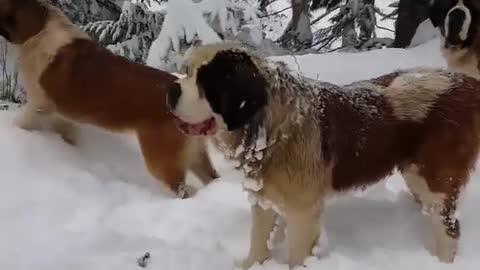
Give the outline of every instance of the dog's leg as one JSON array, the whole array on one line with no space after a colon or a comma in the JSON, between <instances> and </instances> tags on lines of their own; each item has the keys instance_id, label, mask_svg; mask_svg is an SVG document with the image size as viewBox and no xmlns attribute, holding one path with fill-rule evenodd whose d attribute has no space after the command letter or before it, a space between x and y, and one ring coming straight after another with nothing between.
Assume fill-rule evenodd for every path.
<instances>
[{"instance_id":1,"label":"dog's leg","mask_svg":"<svg viewBox=\"0 0 480 270\"><path fill-rule=\"evenodd\" d=\"M323 206L318 206L307 209L295 208L287 208L286 217L286 235L288 244L289 260L288 258L289 266L292 268L303 264L306 258L312 255L312 252L315 245L320 236L320 221Z\"/></svg>"},{"instance_id":2,"label":"dog's leg","mask_svg":"<svg viewBox=\"0 0 480 270\"><path fill-rule=\"evenodd\" d=\"M160 182L166 185L169 190L176 196L182 198L187 198L193 196L195 189L185 185L185 177L188 166L188 158L185 156L190 152L188 148L190 145L187 138L177 130L175 126L164 125L157 127L150 127L137 130L137 136L146 165L151 174Z\"/></svg>"},{"instance_id":3,"label":"dog's leg","mask_svg":"<svg viewBox=\"0 0 480 270\"><path fill-rule=\"evenodd\" d=\"M47 120L50 112L40 107L36 106L31 103L27 103L22 107L20 111L16 116L14 121L15 125L22 129L29 130L39 130L47 128Z\"/></svg>"},{"instance_id":4,"label":"dog's leg","mask_svg":"<svg viewBox=\"0 0 480 270\"><path fill-rule=\"evenodd\" d=\"M46 106L42 106L34 104L33 102L29 102L22 108L20 112L17 116L15 120L15 124L19 127L26 130L44 130L49 129L59 134L65 142L74 145L76 141L76 131L75 127L73 123L57 115L50 109Z\"/></svg>"},{"instance_id":5,"label":"dog's leg","mask_svg":"<svg viewBox=\"0 0 480 270\"><path fill-rule=\"evenodd\" d=\"M203 140L198 143L200 143L199 148L192 161L191 169L194 174L201 180L204 185L208 185L211 181L219 177L219 175L213 166L204 141Z\"/></svg>"},{"instance_id":6,"label":"dog's leg","mask_svg":"<svg viewBox=\"0 0 480 270\"><path fill-rule=\"evenodd\" d=\"M416 166L412 166L403 171L403 175L409 188L416 196L423 206L424 213L430 216L432 224L433 235L435 242L435 252L440 261L449 263L454 261L458 247L458 240L460 236L460 224L456 213L457 205L457 201L459 194L461 181L457 181L452 177L444 177L430 179L421 176ZM437 185L443 181L449 181L447 185ZM436 192L432 191L431 186L438 186Z\"/></svg>"},{"instance_id":7,"label":"dog's leg","mask_svg":"<svg viewBox=\"0 0 480 270\"><path fill-rule=\"evenodd\" d=\"M262 263L266 260L271 256L271 251L268 246L268 242L270 238L270 235L274 227L275 223L276 213L271 209L266 210L261 207L257 203L251 207L252 223L250 237L250 247L248 257L240 264L241 268L245 270L248 269L256 263Z\"/></svg>"},{"instance_id":8,"label":"dog's leg","mask_svg":"<svg viewBox=\"0 0 480 270\"><path fill-rule=\"evenodd\" d=\"M436 212L432 214L432 221L435 239L436 253L440 261L448 263L452 263L455 259L458 248L458 243L460 235L460 223L456 212L457 208L457 197L446 199L443 204L443 208L441 212Z\"/></svg>"},{"instance_id":9,"label":"dog's leg","mask_svg":"<svg viewBox=\"0 0 480 270\"><path fill-rule=\"evenodd\" d=\"M50 119L51 128L52 130L60 135L64 141L72 145L75 145L77 140L77 131L76 127L74 123L57 115L52 115Z\"/></svg>"}]
</instances>

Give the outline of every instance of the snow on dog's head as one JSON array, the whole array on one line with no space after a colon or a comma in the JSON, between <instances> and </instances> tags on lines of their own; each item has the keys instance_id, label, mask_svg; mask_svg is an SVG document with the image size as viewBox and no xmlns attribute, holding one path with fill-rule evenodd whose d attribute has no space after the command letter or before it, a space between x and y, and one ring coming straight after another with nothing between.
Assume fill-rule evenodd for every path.
<instances>
[{"instance_id":1,"label":"snow on dog's head","mask_svg":"<svg viewBox=\"0 0 480 270\"><path fill-rule=\"evenodd\" d=\"M168 92L168 104L172 112L177 118L178 125L187 135L212 135L222 128L231 131L244 127L267 103L267 82L252 56L248 51L235 46L214 44L198 47L190 52L187 60L189 71L188 76L177 81Z\"/></svg>"},{"instance_id":2,"label":"snow on dog's head","mask_svg":"<svg viewBox=\"0 0 480 270\"><path fill-rule=\"evenodd\" d=\"M476 7L473 0L458 0L448 12L445 21L444 29L445 45L446 48L453 48L462 49L471 45L477 32L478 17L479 13Z\"/></svg>"}]
</instances>

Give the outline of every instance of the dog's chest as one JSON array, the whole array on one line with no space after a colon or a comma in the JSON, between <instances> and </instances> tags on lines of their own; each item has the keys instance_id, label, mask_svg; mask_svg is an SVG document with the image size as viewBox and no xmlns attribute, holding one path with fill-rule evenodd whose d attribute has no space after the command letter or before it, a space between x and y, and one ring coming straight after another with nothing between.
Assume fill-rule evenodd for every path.
<instances>
[{"instance_id":1,"label":"dog's chest","mask_svg":"<svg viewBox=\"0 0 480 270\"><path fill-rule=\"evenodd\" d=\"M223 133L217 136L214 140L215 144L224 155L227 160L233 161L235 169L242 171L246 177L253 178L257 178L268 153L268 149L273 143L267 139L265 128L260 128L256 136L255 140L251 142L247 142L245 138L242 138L233 134Z\"/></svg>"}]
</instances>

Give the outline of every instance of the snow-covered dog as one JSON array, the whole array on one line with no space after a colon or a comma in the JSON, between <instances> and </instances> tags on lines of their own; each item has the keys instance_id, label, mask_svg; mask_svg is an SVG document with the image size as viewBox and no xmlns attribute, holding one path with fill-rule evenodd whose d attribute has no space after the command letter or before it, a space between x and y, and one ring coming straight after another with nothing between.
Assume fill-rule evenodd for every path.
<instances>
[{"instance_id":1,"label":"snow-covered dog","mask_svg":"<svg viewBox=\"0 0 480 270\"><path fill-rule=\"evenodd\" d=\"M432 22L440 28L443 38L441 51L448 64L449 69L455 71L464 73L480 80L480 1L476 0L434 0L432 10Z\"/></svg>"},{"instance_id":2,"label":"snow-covered dog","mask_svg":"<svg viewBox=\"0 0 480 270\"><path fill-rule=\"evenodd\" d=\"M26 129L50 128L56 131L69 143L75 143L74 128L71 121L92 124L113 131L132 131L136 133L148 168L153 176L165 183L176 194L184 197L184 181L186 170L191 168L205 184L217 176L208 156L203 138L188 138L177 129L165 103L167 89L177 78L167 73L142 65L131 62L121 57L114 55L94 42L69 21L60 10L36 0L0 0L0 34L18 48L20 58L19 67L27 93L28 101L16 124Z\"/></svg>"},{"instance_id":3,"label":"snow-covered dog","mask_svg":"<svg viewBox=\"0 0 480 270\"><path fill-rule=\"evenodd\" d=\"M251 209L253 222L249 255L242 266L248 268L257 262L262 262L271 256L268 243L277 216L285 220L290 266L301 265L319 239L325 198L329 195L364 187L381 181L397 168L402 172L411 191L430 213L437 255L442 262L453 262L461 229L457 214L457 201L463 190L476 161L480 140L480 82L468 76L435 69L415 69L395 72L381 77L344 86L309 81L291 74L284 65L271 63L244 49L229 45L214 44L196 48L190 52L188 63L189 75L177 81L168 94L168 102L173 113L178 117L179 127L188 135L211 135L215 144L228 158L238 162L238 166L250 179L244 187L251 192L254 204Z\"/></svg>"}]
</instances>

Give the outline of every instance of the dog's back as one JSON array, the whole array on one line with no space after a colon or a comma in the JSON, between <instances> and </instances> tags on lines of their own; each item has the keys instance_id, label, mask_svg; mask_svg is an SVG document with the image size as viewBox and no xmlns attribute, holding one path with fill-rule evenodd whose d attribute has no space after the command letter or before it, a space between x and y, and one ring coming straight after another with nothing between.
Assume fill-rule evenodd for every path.
<instances>
[{"instance_id":1,"label":"dog's back","mask_svg":"<svg viewBox=\"0 0 480 270\"><path fill-rule=\"evenodd\" d=\"M129 61L122 57L114 55L106 49L87 39L78 39L60 49L54 59L43 73L39 82L56 105L58 110L71 117L115 129L131 128L138 125L148 125L155 121L166 121L168 114L166 104L165 90L177 77L162 71Z\"/></svg>"},{"instance_id":2,"label":"dog's back","mask_svg":"<svg viewBox=\"0 0 480 270\"><path fill-rule=\"evenodd\" d=\"M422 69L394 73L365 82L360 82L330 91L324 91L320 100L322 107L320 115L322 154L325 161L335 163L332 174L333 189L339 191L371 184L390 174L395 167L402 169L402 164L418 163L418 153L425 144L434 144L435 140L451 136L456 137L455 142L475 151L479 146L480 126L480 90L480 82L467 76L438 70ZM432 160L437 153L449 152L448 145L443 145L437 142L440 148L427 152ZM476 154L468 156L477 158Z\"/></svg>"}]
</instances>

